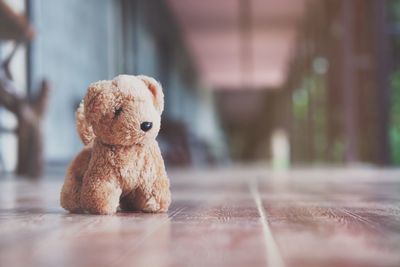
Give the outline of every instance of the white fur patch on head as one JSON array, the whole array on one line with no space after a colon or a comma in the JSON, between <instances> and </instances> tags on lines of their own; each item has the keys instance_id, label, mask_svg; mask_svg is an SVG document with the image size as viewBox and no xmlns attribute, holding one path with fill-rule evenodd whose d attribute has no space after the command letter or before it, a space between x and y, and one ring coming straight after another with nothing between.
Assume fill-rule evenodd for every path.
<instances>
[{"instance_id":1,"label":"white fur patch on head","mask_svg":"<svg viewBox=\"0 0 400 267\"><path fill-rule=\"evenodd\" d=\"M113 79L113 84L122 92L126 94L130 94L135 96L135 97L139 99L148 100L152 99L152 96L145 83L140 79L135 76L131 75L119 75Z\"/></svg>"}]
</instances>

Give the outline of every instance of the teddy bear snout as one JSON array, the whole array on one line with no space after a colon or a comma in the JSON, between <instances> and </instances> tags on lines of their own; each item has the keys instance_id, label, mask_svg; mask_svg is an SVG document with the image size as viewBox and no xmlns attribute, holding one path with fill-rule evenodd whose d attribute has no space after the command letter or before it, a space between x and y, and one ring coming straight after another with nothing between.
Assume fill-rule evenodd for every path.
<instances>
[{"instance_id":1,"label":"teddy bear snout","mask_svg":"<svg viewBox=\"0 0 400 267\"><path fill-rule=\"evenodd\" d=\"M146 132L150 130L152 128L153 124L152 122L142 122L140 126L142 131Z\"/></svg>"}]
</instances>

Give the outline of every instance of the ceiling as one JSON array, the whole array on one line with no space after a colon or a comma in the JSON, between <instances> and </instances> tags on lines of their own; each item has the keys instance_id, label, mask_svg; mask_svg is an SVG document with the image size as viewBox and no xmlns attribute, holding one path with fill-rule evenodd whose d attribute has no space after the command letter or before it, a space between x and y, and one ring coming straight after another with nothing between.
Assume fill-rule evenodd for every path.
<instances>
[{"instance_id":1,"label":"ceiling","mask_svg":"<svg viewBox=\"0 0 400 267\"><path fill-rule=\"evenodd\" d=\"M205 83L209 86L216 89L252 89L279 88L286 79L288 63L295 40L297 26L303 17L306 0L220 0L167 0L171 7L183 32L186 44Z\"/></svg>"}]
</instances>

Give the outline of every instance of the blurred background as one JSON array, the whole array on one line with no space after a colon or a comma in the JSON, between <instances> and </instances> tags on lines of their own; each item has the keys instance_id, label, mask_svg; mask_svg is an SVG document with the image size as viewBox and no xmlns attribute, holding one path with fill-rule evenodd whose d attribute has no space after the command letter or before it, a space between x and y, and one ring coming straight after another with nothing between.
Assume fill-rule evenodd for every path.
<instances>
[{"instance_id":1,"label":"blurred background","mask_svg":"<svg viewBox=\"0 0 400 267\"><path fill-rule=\"evenodd\" d=\"M400 165L400 0L384 0L180 0L9 0L0 2L0 103L0 171L4 174L15 170L18 174L35 177L50 171L63 170L82 146L75 129L74 113L90 82L111 78L119 74L144 74L155 77L163 84L166 104L159 140L167 167L203 167L236 164L261 164L279 169L302 165L336 165L353 164Z\"/></svg>"}]
</instances>

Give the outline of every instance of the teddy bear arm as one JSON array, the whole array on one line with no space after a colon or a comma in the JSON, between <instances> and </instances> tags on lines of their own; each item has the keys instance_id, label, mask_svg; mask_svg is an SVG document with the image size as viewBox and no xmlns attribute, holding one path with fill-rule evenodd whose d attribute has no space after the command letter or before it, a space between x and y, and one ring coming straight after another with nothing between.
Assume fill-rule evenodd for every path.
<instances>
[{"instance_id":1,"label":"teddy bear arm","mask_svg":"<svg viewBox=\"0 0 400 267\"><path fill-rule=\"evenodd\" d=\"M154 182L153 186L152 187L152 194L159 206L159 210L158 211L162 212L166 212L168 209L171 202L171 195L169 185L169 181L167 176L165 172L164 174L159 174L159 175Z\"/></svg>"},{"instance_id":2,"label":"teddy bear arm","mask_svg":"<svg viewBox=\"0 0 400 267\"><path fill-rule=\"evenodd\" d=\"M153 185L149 186L139 186L131 193L124 197L121 201L121 208L124 210L140 210L146 212L152 213L159 212L167 212L168 208L171 201L171 196L169 188L169 183L167 179L159 178L155 180Z\"/></svg>"},{"instance_id":3,"label":"teddy bear arm","mask_svg":"<svg viewBox=\"0 0 400 267\"><path fill-rule=\"evenodd\" d=\"M166 212L171 202L171 195L169 187L169 181L165 169L163 160L159 151L159 149L156 149L153 154L154 159L150 162L154 162L155 166L154 165L155 172L151 174L154 177L145 177L146 175L144 173L142 179L139 179L141 182L135 192L136 204L140 206L142 211L149 212Z\"/></svg>"},{"instance_id":4,"label":"teddy bear arm","mask_svg":"<svg viewBox=\"0 0 400 267\"><path fill-rule=\"evenodd\" d=\"M160 149L157 142L154 143L155 148L153 153L154 161L156 165L156 178L152 186L152 192L160 206L160 211L164 212L168 210L171 200L170 184L165 167L164 161L162 157Z\"/></svg>"},{"instance_id":5,"label":"teddy bear arm","mask_svg":"<svg viewBox=\"0 0 400 267\"><path fill-rule=\"evenodd\" d=\"M115 176L109 173L103 173L98 170L96 172L92 172L88 171L83 180L80 199L81 205L84 210L94 214L112 214L116 212L118 207L121 194L122 191L119 185Z\"/></svg>"}]
</instances>

